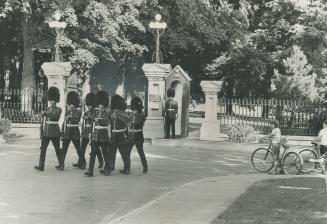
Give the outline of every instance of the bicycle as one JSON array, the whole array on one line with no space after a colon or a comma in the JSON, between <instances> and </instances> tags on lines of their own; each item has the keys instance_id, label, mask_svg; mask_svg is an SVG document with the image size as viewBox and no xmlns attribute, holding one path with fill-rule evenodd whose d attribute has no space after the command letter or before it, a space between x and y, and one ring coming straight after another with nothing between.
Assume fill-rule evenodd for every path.
<instances>
[{"instance_id":1,"label":"bicycle","mask_svg":"<svg viewBox=\"0 0 327 224\"><path fill-rule=\"evenodd\" d=\"M310 173L314 168L315 170L320 163L322 168L322 173L324 173L325 169L325 165L327 161L327 153L320 155L320 151L318 147L318 143L314 142L311 142L312 146L313 147L310 147L302 148L300 152L299 153L303 160L302 174L303 173Z\"/></svg>"},{"instance_id":2,"label":"bicycle","mask_svg":"<svg viewBox=\"0 0 327 224\"><path fill-rule=\"evenodd\" d=\"M281 148L283 148L283 152L281 157L279 161L278 161L280 165L279 166L285 174L290 175L297 175L301 173L301 171L303 163L302 159L299 153L293 151L289 151L290 146L286 145L284 141L281 141ZM271 139L269 139L270 143L267 149L262 147L258 148L252 153L251 157L251 161L252 165L257 171L262 172L269 172L274 166L276 161L275 161L272 150L272 144Z\"/></svg>"}]
</instances>

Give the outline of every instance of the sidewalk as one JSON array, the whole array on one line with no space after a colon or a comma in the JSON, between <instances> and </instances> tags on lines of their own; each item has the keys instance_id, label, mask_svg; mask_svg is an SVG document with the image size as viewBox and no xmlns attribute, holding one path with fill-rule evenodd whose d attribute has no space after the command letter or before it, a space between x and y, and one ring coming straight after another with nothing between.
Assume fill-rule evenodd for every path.
<instances>
[{"instance_id":1,"label":"sidewalk","mask_svg":"<svg viewBox=\"0 0 327 224\"><path fill-rule=\"evenodd\" d=\"M259 175L242 175L224 176L199 180L183 185L172 191L167 193L147 204L127 214L108 223L109 224L151 224L155 223L166 224L209 224L226 209L230 206L233 201L246 191L247 188L257 181L268 179L275 179L300 177L309 177L305 175L297 176L283 176ZM314 177L312 174L310 177Z\"/></svg>"}]
</instances>

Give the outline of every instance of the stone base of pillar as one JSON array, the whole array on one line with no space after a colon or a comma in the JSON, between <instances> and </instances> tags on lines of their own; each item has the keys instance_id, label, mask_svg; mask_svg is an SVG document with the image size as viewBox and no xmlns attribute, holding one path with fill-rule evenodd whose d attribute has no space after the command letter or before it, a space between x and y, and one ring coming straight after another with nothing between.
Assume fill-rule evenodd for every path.
<instances>
[{"instance_id":1,"label":"stone base of pillar","mask_svg":"<svg viewBox=\"0 0 327 224\"><path fill-rule=\"evenodd\" d=\"M144 134L144 138L149 139L163 138L164 136L164 122L163 118L159 117L147 117L143 129Z\"/></svg>"},{"instance_id":2,"label":"stone base of pillar","mask_svg":"<svg viewBox=\"0 0 327 224\"><path fill-rule=\"evenodd\" d=\"M203 121L201 125L200 134L200 140L220 141L222 141L223 140L220 135L220 121L216 120L218 121Z\"/></svg>"}]
</instances>

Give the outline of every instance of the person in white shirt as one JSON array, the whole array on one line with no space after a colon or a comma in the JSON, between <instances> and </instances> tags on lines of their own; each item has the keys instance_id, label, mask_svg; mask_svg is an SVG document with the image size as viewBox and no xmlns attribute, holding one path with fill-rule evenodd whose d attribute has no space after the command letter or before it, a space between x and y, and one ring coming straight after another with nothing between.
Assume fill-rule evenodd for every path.
<instances>
[{"instance_id":1,"label":"person in white shirt","mask_svg":"<svg viewBox=\"0 0 327 224\"><path fill-rule=\"evenodd\" d=\"M272 151L274 156L274 160L276 161L274 165L273 174L277 174L278 172L278 168L280 165L279 154L280 156L281 138L281 132L279 128L279 122L276 120L272 120L270 123L272 127L272 132L267 136L270 138L271 138L272 147Z\"/></svg>"},{"instance_id":2,"label":"person in white shirt","mask_svg":"<svg viewBox=\"0 0 327 224\"><path fill-rule=\"evenodd\" d=\"M323 129L321 129L318 135L317 139L318 145L319 150L320 148L320 155L327 153L327 120L324 120L323 123ZM322 173L325 173L325 163L323 162L322 161L320 165L322 168Z\"/></svg>"},{"instance_id":3,"label":"person in white shirt","mask_svg":"<svg viewBox=\"0 0 327 224\"><path fill-rule=\"evenodd\" d=\"M320 154L322 155L327 152L327 120L324 120L323 123L323 129L321 129L318 135L318 139L320 143Z\"/></svg>"}]
</instances>

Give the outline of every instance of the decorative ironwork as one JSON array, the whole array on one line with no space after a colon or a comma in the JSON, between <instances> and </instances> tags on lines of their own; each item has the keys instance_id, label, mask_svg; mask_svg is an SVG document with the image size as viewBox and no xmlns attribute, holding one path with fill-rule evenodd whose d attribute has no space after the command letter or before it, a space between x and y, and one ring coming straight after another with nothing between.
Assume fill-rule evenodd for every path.
<instances>
[{"instance_id":1,"label":"decorative ironwork","mask_svg":"<svg viewBox=\"0 0 327 224\"><path fill-rule=\"evenodd\" d=\"M258 131L263 134L268 134L271 130L269 122L273 119L277 119L279 122L282 135L314 136L316 136L322 127L322 123L324 119L327 119L327 105L322 102L313 102L289 99L232 99L220 98L218 101L218 111L217 116L220 121L221 129L224 130L228 125L237 124L241 124L253 126ZM190 111L190 117L204 117L204 111Z\"/></svg>"},{"instance_id":2,"label":"decorative ironwork","mask_svg":"<svg viewBox=\"0 0 327 224\"><path fill-rule=\"evenodd\" d=\"M46 97L47 92L42 89L39 88L35 89L31 89L27 91L22 91L19 89L0 89L0 118L7 118L14 123L40 123L42 119L41 115L41 111L45 110L47 107L47 95ZM26 105L26 103L30 103L33 110L27 111L23 105ZM30 98L32 94L32 102L30 102Z\"/></svg>"}]
</instances>

